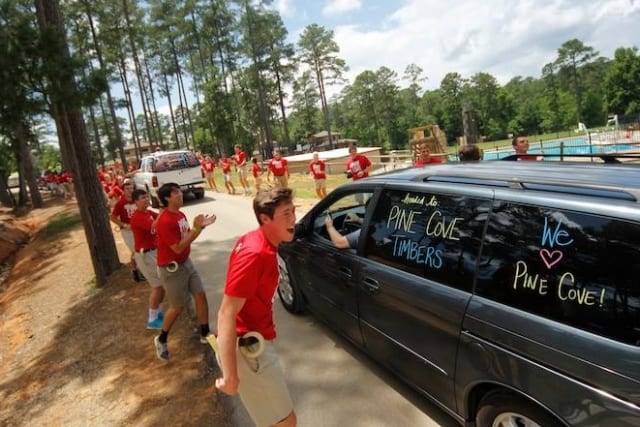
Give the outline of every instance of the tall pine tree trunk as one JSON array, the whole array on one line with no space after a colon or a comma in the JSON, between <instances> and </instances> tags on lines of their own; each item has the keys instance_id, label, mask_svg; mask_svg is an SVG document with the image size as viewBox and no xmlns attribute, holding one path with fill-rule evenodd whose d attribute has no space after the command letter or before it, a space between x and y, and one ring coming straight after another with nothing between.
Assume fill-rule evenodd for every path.
<instances>
[{"instance_id":1,"label":"tall pine tree trunk","mask_svg":"<svg viewBox=\"0 0 640 427\"><path fill-rule=\"evenodd\" d=\"M104 200L103 192L100 186L85 134L85 127L79 104L74 78L69 68L61 65L70 63L70 56L63 26L58 0L35 0L36 12L43 39L50 41L57 41L43 59L50 71L49 80L49 92L54 114L58 128L62 133L60 140L62 149L66 152L65 157L70 161L81 216L96 277L96 286L103 287L109 275L119 268L120 264Z\"/></svg>"},{"instance_id":2,"label":"tall pine tree trunk","mask_svg":"<svg viewBox=\"0 0 640 427\"><path fill-rule=\"evenodd\" d=\"M122 164L126 165L126 158L124 150L124 145L115 109L115 104L111 92L110 85L107 85L107 90L106 92L110 115L114 128L115 146L121 159ZM93 44L100 67L100 70L106 74L106 69L100 44L97 37L89 3L88 1L84 0L83 3L89 21Z\"/></svg>"},{"instance_id":3,"label":"tall pine tree trunk","mask_svg":"<svg viewBox=\"0 0 640 427\"><path fill-rule=\"evenodd\" d=\"M121 50L119 53L120 61L119 66L119 70L121 78L121 81L125 95L127 99L127 107L130 123L130 127L132 134L135 151L140 151L140 139L136 121L135 120L135 112L133 108L133 102L128 82L126 66L124 54ZM122 164L126 166L126 161Z\"/></svg>"},{"instance_id":4,"label":"tall pine tree trunk","mask_svg":"<svg viewBox=\"0 0 640 427\"><path fill-rule=\"evenodd\" d=\"M15 128L15 135L18 140L21 162L24 175L24 179L29 189L32 205L35 208L41 208L43 205L43 201L37 183L36 171L33 165L33 161L29 147L28 138L29 135L28 128L23 121Z\"/></svg>"},{"instance_id":5,"label":"tall pine tree trunk","mask_svg":"<svg viewBox=\"0 0 640 427\"><path fill-rule=\"evenodd\" d=\"M179 142L178 133L175 121L175 116L173 108L169 85L168 82L168 78L167 73L163 72L164 81L165 85L165 89L167 96L170 112L170 116L176 147L179 147Z\"/></svg>"}]
</instances>

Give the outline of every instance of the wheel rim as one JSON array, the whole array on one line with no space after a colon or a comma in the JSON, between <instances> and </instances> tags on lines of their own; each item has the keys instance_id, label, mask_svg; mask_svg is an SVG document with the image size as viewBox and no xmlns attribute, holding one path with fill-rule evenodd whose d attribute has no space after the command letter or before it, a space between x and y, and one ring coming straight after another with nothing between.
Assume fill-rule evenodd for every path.
<instances>
[{"instance_id":1,"label":"wheel rim","mask_svg":"<svg viewBox=\"0 0 640 427\"><path fill-rule=\"evenodd\" d=\"M492 427L541 427L538 423L523 415L518 413L512 412L506 412L497 416L492 424Z\"/></svg>"},{"instance_id":2,"label":"wheel rim","mask_svg":"<svg viewBox=\"0 0 640 427\"><path fill-rule=\"evenodd\" d=\"M285 261L284 261L279 254L277 257L279 270L279 294L281 298L286 305L292 305L294 297L293 296L293 289L291 285L290 279L286 265Z\"/></svg>"}]
</instances>

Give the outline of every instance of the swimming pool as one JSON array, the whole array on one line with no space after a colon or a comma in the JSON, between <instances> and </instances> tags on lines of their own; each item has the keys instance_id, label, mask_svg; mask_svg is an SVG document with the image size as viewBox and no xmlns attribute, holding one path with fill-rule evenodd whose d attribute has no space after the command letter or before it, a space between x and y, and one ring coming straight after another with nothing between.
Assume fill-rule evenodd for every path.
<instances>
[{"instance_id":1,"label":"swimming pool","mask_svg":"<svg viewBox=\"0 0 640 427\"><path fill-rule=\"evenodd\" d=\"M633 151L640 151L640 144L636 143L608 144L589 144L589 140L585 138L579 139L549 141L544 143L541 150L540 144L531 143L528 154L537 154L558 155L558 161L561 154L567 155L576 154L592 154L615 153ZM498 160L508 156L514 154L514 150L508 148L507 150L489 151L484 152L483 160ZM556 160L554 157L546 160Z\"/></svg>"}]
</instances>

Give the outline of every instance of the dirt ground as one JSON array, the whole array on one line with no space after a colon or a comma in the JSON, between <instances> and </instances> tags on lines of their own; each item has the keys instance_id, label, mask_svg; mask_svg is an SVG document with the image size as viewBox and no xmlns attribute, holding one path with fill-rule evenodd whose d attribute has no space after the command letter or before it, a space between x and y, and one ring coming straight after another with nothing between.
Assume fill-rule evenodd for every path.
<instances>
[{"instance_id":1,"label":"dirt ground","mask_svg":"<svg viewBox=\"0 0 640 427\"><path fill-rule=\"evenodd\" d=\"M47 208L36 210L14 220L29 231L31 239L14 257L12 270L5 266L0 285L0 426L112 426L131 425L140 426L177 425L230 427L220 399L212 385L216 374L209 359L211 355L200 343L192 320L183 314L173 328L170 341L172 361L166 364L155 357L152 341L155 332L146 329L147 304L149 292L148 284L133 282L128 268L124 267L111 277L109 285L102 289L95 289L92 266L81 224L56 233L44 228L55 214L77 216L77 208L72 201L47 200ZM126 248L117 237L121 262L126 262ZM3 226L9 222L7 212L0 213Z\"/></svg>"}]
</instances>

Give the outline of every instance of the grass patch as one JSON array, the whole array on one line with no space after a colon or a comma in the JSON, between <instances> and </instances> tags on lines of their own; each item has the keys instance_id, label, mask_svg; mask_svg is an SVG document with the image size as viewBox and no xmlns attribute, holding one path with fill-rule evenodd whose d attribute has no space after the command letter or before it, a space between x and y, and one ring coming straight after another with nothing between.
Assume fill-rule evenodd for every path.
<instances>
[{"instance_id":1,"label":"grass patch","mask_svg":"<svg viewBox=\"0 0 640 427\"><path fill-rule=\"evenodd\" d=\"M97 286L96 278L94 275L86 284L86 285L88 289L88 294L91 296L98 293L99 289L100 290Z\"/></svg>"},{"instance_id":2,"label":"grass patch","mask_svg":"<svg viewBox=\"0 0 640 427\"><path fill-rule=\"evenodd\" d=\"M42 235L45 237L49 237L57 235L63 232L69 231L81 223L81 219L79 213L60 213L53 216L49 221L42 231Z\"/></svg>"},{"instance_id":3,"label":"grass patch","mask_svg":"<svg viewBox=\"0 0 640 427\"><path fill-rule=\"evenodd\" d=\"M290 188L294 190L294 197L302 199L317 199L314 180L307 174L299 173L292 173L288 181ZM352 181L343 174L338 175L327 175L326 181L327 193L331 192L334 189L343 184Z\"/></svg>"}]
</instances>

